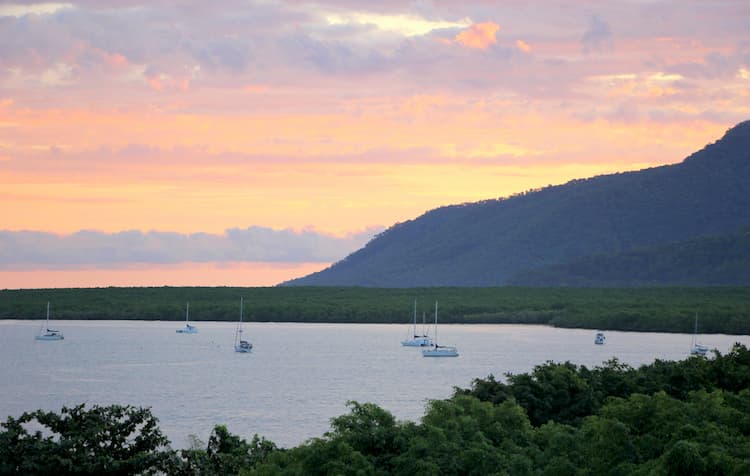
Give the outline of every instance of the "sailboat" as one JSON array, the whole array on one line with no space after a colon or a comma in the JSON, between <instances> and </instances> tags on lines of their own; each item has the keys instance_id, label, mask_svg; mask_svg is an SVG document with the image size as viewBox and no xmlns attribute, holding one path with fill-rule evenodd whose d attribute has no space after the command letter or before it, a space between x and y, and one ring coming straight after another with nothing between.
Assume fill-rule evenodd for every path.
<instances>
[{"instance_id":1,"label":"sailboat","mask_svg":"<svg viewBox=\"0 0 750 476\"><path fill-rule=\"evenodd\" d=\"M456 357L459 355L456 347L452 346L444 346L438 345L437 335L438 304L436 300L435 307L435 324L434 343L432 347L428 349L423 349L422 352L423 357Z\"/></svg>"},{"instance_id":2,"label":"sailboat","mask_svg":"<svg viewBox=\"0 0 750 476\"><path fill-rule=\"evenodd\" d=\"M414 304L413 329L411 333L411 337L401 341L401 346L423 347L432 345L432 341L430 337L425 333L422 335L418 335L416 328L417 324L416 305L417 303L415 299Z\"/></svg>"},{"instance_id":3,"label":"sailboat","mask_svg":"<svg viewBox=\"0 0 750 476\"><path fill-rule=\"evenodd\" d=\"M708 350L707 346L697 342L698 324L698 316L697 311L695 317L694 332L691 345L690 355L705 356Z\"/></svg>"},{"instance_id":4,"label":"sailboat","mask_svg":"<svg viewBox=\"0 0 750 476\"><path fill-rule=\"evenodd\" d=\"M242 335L243 329L242 330L243 314L243 299L241 296L241 308L240 317L235 334L235 339L234 346L235 352L244 353L248 353L252 350L253 346L249 341L242 339Z\"/></svg>"},{"instance_id":5,"label":"sailboat","mask_svg":"<svg viewBox=\"0 0 750 476\"><path fill-rule=\"evenodd\" d=\"M49 327L50 305L48 301L47 305L47 309L45 325L41 328L39 334L35 336L35 340L46 341L52 341L63 340L64 337L61 331L52 329Z\"/></svg>"},{"instance_id":6,"label":"sailboat","mask_svg":"<svg viewBox=\"0 0 750 476\"><path fill-rule=\"evenodd\" d=\"M198 332L198 328L189 324L189 301L187 304L186 310L186 314L185 327L180 329L175 330L178 333L189 334L193 334Z\"/></svg>"}]
</instances>

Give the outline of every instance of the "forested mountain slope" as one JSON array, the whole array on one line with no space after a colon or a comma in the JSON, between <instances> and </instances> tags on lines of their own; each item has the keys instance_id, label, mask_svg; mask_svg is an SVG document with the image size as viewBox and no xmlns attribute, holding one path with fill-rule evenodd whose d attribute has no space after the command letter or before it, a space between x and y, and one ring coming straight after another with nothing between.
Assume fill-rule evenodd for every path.
<instances>
[{"instance_id":1,"label":"forested mountain slope","mask_svg":"<svg viewBox=\"0 0 750 476\"><path fill-rule=\"evenodd\" d=\"M509 279L509 284L524 286L645 286L659 285L680 286L730 285L750 285L750 227L737 232L725 235L699 238L608 255L599 255L577 258L569 262L521 272Z\"/></svg>"},{"instance_id":2,"label":"forested mountain slope","mask_svg":"<svg viewBox=\"0 0 750 476\"><path fill-rule=\"evenodd\" d=\"M523 272L591 255L617 253L701 237L731 233L750 223L750 120L729 129L722 139L693 154L678 164L584 179L502 199L442 207L428 212L416 219L394 225L369 242L366 246L325 270L285 283L293 285L347 285L389 287L435 286L490 286L507 284L510 277Z\"/></svg>"}]
</instances>

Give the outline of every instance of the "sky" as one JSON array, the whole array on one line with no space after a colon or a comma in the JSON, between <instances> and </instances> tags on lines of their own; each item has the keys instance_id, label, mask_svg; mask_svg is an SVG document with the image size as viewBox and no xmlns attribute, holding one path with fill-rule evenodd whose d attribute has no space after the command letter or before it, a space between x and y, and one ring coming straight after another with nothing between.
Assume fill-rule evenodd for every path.
<instances>
[{"instance_id":1,"label":"sky","mask_svg":"<svg viewBox=\"0 0 750 476\"><path fill-rule=\"evenodd\" d=\"M589 1L390 0L250 1L85 0L62 3L0 2L0 288L191 285L268 286L324 268L360 248L384 229L440 206L497 198L574 179L674 163L721 137L728 128L750 117L750 2L670 0Z\"/></svg>"}]
</instances>

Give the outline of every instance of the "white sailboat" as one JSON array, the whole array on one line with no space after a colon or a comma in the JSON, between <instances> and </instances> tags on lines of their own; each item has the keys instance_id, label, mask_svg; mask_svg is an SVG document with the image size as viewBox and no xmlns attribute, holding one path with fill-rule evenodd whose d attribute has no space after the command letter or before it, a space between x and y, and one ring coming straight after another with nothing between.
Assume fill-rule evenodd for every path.
<instances>
[{"instance_id":1,"label":"white sailboat","mask_svg":"<svg viewBox=\"0 0 750 476\"><path fill-rule=\"evenodd\" d=\"M176 333L191 334L197 333L198 331L197 327L193 326L189 324L189 303L188 301L186 308L186 314L185 327L176 330Z\"/></svg>"},{"instance_id":2,"label":"white sailboat","mask_svg":"<svg viewBox=\"0 0 750 476\"><path fill-rule=\"evenodd\" d=\"M416 305L417 303L415 299L414 306L413 327L409 337L406 339L401 341L401 346L420 347L432 346L432 341L430 337L424 332L422 336L417 334L417 324Z\"/></svg>"},{"instance_id":3,"label":"white sailboat","mask_svg":"<svg viewBox=\"0 0 750 476\"><path fill-rule=\"evenodd\" d=\"M50 310L50 304L48 301L47 305L47 309L45 325L41 328L39 334L35 336L35 340L46 341L56 341L65 339L62 332L58 330L52 329L49 326Z\"/></svg>"},{"instance_id":4,"label":"white sailboat","mask_svg":"<svg viewBox=\"0 0 750 476\"><path fill-rule=\"evenodd\" d=\"M249 341L242 339L242 335L243 329L242 330L243 316L243 299L241 296L241 308L240 317L235 334L235 339L234 346L235 352L242 353L248 353L252 350L253 346Z\"/></svg>"},{"instance_id":5,"label":"white sailboat","mask_svg":"<svg viewBox=\"0 0 750 476\"><path fill-rule=\"evenodd\" d=\"M444 346L438 345L437 333L438 304L436 300L435 307L435 320L434 345L430 348L421 350L423 357L456 357L459 355L456 347L452 346Z\"/></svg>"},{"instance_id":6,"label":"white sailboat","mask_svg":"<svg viewBox=\"0 0 750 476\"><path fill-rule=\"evenodd\" d=\"M692 339L691 347L690 352L691 355L705 356L708 351L708 346L704 345L697 342L698 324L698 315L696 311L694 329L694 333Z\"/></svg>"}]
</instances>

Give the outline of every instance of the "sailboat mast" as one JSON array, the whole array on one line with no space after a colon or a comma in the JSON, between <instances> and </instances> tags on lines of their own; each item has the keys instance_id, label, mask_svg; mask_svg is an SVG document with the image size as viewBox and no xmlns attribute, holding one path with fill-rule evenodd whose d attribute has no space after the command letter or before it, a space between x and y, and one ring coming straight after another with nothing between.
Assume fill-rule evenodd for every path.
<instances>
[{"instance_id":1,"label":"sailboat mast","mask_svg":"<svg viewBox=\"0 0 750 476\"><path fill-rule=\"evenodd\" d=\"M186 325L188 324L189 318L189 302L187 302L186 311Z\"/></svg>"},{"instance_id":2,"label":"sailboat mast","mask_svg":"<svg viewBox=\"0 0 750 476\"><path fill-rule=\"evenodd\" d=\"M413 336L416 336L417 334L416 328L417 320L416 309L417 305L417 301L415 298L414 302L414 306L413 325Z\"/></svg>"},{"instance_id":3,"label":"sailboat mast","mask_svg":"<svg viewBox=\"0 0 750 476\"><path fill-rule=\"evenodd\" d=\"M49 300L47 304L46 319L46 323L45 327L49 328L49 313L50 305Z\"/></svg>"},{"instance_id":4,"label":"sailboat mast","mask_svg":"<svg viewBox=\"0 0 750 476\"><path fill-rule=\"evenodd\" d=\"M698 314L696 311L695 315L694 328L694 333L692 339L692 345L695 346L697 341L696 342L697 337L698 321Z\"/></svg>"},{"instance_id":5,"label":"sailboat mast","mask_svg":"<svg viewBox=\"0 0 750 476\"><path fill-rule=\"evenodd\" d=\"M435 305L435 340L434 342L436 348L438 346L437 331L438 308L438 303L436 300Z\"/></svg>"},{"instance_id":6,"label":"sailboat mast","mask_svg":"<svg viewBox=\"0 0 750 476\"><path fill-rule=\"evenodd\" d=\"M235 344L235 349L237 348L238 340L239 336L241 332L241 325L243 317L243 297L241 297L240 319L237 325L235 335L234 346Z\"/></svg>"}]
</instances>

